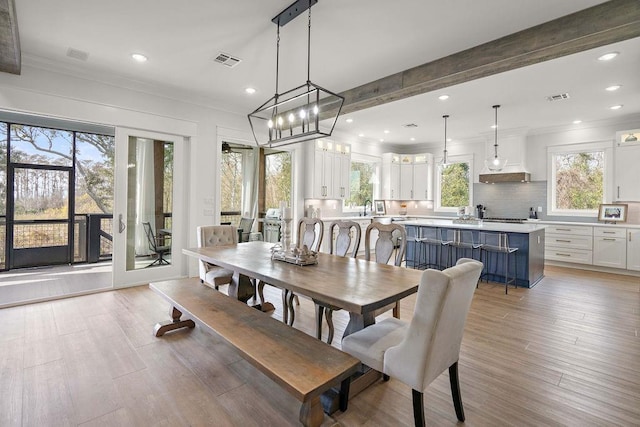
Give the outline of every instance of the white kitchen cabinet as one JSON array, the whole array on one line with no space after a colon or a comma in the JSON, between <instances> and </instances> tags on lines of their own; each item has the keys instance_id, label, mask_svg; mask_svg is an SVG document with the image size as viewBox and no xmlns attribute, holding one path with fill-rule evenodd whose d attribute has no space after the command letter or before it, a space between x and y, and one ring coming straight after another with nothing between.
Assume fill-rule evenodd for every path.
<instances>
[{"instance_id":1,"label":"white kitchen cabinet","mask_svg":"<svg viewBox=\"0 0 640 427\"><path fill-rule=\"evenodd\" d=\"M414 169L413 160L413 156L405 156L407 155L401 157L400 168L400 200L413 200L413 175Z\"/></svg>"},{"instance_id":2,"label":"white kitchen cabinet","mask_svg":"<svg viewBox=\"0 0 640 427\"><path fill-rule=\"evenodd\" d=\"M626 247L627 263L626 268L629 270L640 271L640 229L627 229L626 238L627 249Z\"/></svg>"},{"instance_id":3,"label":"white kitchen cabinet","mask_svg":"<svg viewBox=\"0 0 640 427\"><path fill-rule=\"evenodd\" d=\"M621 229L610 227L593 227L593 265L626 269L627 256L626 229Z\"/></svg>"},{"instance_id":4,"label":"white kitchen cabinet","mask_svg":"<svg viewBox=\"0 0 640 427\"><path fill-rule=\"evenodd\" d=\"M640 201L640 186L638 182L640 178L640 174L638 170L638 159L640 159L640 142L636 141L632 142L625 142L625 138L633 131L617 132L617 139L615 147L614 162L614 192L613 199L617 201Z\"/></svg>"},{"instance_id":5,"label":"white kitchen cabinet","mask_svg":"<svg viewBox=\"0 0 640 427\"><path fill-rule=\"evenodd\" d=\"M433 200L432 190L433 188L433 163L431 155L416 155L414 159L413 172L413 198L417 200Z\"/></svg>"},{"instance_id":6,"label":"white kitchen cabinet","mask_svg":"<svg viewBox=\"0 0 640 427\"><path fill-rule=\"evenodd\" d=\"M593 226L571 225L550 225L545 230L545 260L558 261L591 265L593 262Z\"/></svg>"},{"instance_id":7,"label":"white kitchen cabinet","mask_svg":"<svg viewBox=\"0 0 640 427\"><path fill-rule=\"evenodd\" d=\"M400 199L400 155L389 153L383 153L382 176L382 199L395 200Z\"/></svg>"},{"instance_id":8,"label":"white kitchen cabinet","mask_svg":"<svg viewBox=\"0 0 640 427\"><path fill-rule=\"evenodd\" d=\"M333 162L333 198L342 199L348 199L350 196L350 185L351 163L351 154L349 145L345 144L335 143L335 150Z\"/></svg>"},{"instance_id":9,"label":"white kitchen cabinet","mask_svg":"<svg viewBox=\"0 0 640 427\"><path fill-rule=\"evenodd\" d=\"M309 151L307 165L313 165L313 171L307 175L310 179L307 180L306 191L306 197L314 199L336 199L347 198L349 194L350 158L350 145L335 143L333 141L325 139L319 139L315 141L314 148Z\"/></svg>"},{"instance_id":10,"label":"white kitchen cabinet","mask_svg":"<svg viewBox=\"0 0 640 427\"><path fill-rule=\"evenodd\" d=\"M432 156L429 154L411 155L402 155L387 153L383 156L383 198L395 200L432 200L432 171L433 173Z\"/></svg>"}]
</instances>

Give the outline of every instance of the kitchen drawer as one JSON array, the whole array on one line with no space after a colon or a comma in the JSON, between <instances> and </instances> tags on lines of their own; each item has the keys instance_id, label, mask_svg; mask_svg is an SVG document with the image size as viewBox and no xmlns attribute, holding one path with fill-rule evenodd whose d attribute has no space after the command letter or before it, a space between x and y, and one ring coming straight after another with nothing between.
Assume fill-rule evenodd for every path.
<instances>
[{"instance_id":1,"label":"kitchen drawer","mask_svg":"<svg viewBox=\"0 0 640 427\"><path fill-rule=\"evenodd\" d=\"M626 228L600 227L594 227L593 229L594 237L604 237L619 238L626 239Z\"/></svg>"},{"instance_id":2,"label":"kitchen drawer","mask_svg":"<svg viewBox=\"0 0 640 427\"><path fill-rule=\"evenodd\" d=\"M593 247L593 237L590 235L578 235L556 234L547 232L545 236L545 247L549 247L571 249L582 249L591 251Z\"/></svg>"},{"instance_id":3,"label":"kitchen drawer","mask_svg":"<svg viewBox=\"0 0 640 427\"><path fill-rule=\"evenodd\" d=\"M574 263L587 264L591 265L593 260L592 252L591 250L569 249L551 247L547 245L545 248L545 260L551 260L567 262Z\"/></svg>"},{"instance_id":4,"label":"kitchen drawer","mask_svg":"<svg viewBox=\"0 0 640 427\"><path fill-rule=\"evenodd\" d=\"M547 236L552 233L555 234L574 235L593 236L593 226L567 225L550 225L545 228Z\"/></svg>"}]
</instances>

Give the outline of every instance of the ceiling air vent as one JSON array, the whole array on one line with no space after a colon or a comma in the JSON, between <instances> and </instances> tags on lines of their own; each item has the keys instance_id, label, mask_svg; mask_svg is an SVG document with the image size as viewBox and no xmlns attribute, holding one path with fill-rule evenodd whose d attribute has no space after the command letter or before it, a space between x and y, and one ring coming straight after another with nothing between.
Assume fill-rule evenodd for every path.
<instances>
[{"instance_id":1,"label":"ceiling air vent","mask_svg":"<svg viewBox=\"0 0 640 427\"><path fill-rule=\"evenodd\" d=\"M549 101L555 101L564 100L569 98L569 94L567 93L564 93L560 94L548 96L545 98Z\"/></svg>"},{"instance_id":2,"label":"ceiling air vent","mask_svg":"<svg viewBox=\"0 0 640 427\"><path fill-rule=\"evenodd\" d=\"M86 52L76 49L72 48L68 48L66 55L71 58L77 59L82 61L86 61L88 58L89 54Z\"/></svg>"},{"instance_id":3,"label":"ceiling air vent","mask_svg":"<svg viewBox=\"0 0 640 427\"><path fill-rule=\"evenodd\" d=\"M226 66L230 68L234 67L242 61L238 58L228 54L220 52L216 57L215 56L214 62L216 62Z\"/></svg>"},{"instance_id":4,"label":"ceiling air vent","mask_svg":"<svg viewBox=\"0 0 640 427\"><path fill-rule=\"evenodd\" d=\"M402 125L404 128L417 128L418 126L417 124L413 123L410 123Z\"/></svg>"}]
</instances>

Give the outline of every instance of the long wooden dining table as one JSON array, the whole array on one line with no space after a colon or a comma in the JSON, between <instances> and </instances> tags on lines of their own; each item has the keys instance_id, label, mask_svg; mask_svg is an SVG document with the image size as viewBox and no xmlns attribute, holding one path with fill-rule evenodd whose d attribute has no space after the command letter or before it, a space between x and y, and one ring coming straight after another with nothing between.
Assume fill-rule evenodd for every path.
<instances>
[{"instance_id":1,"label":"long wooden dining table","mask_svg":"<svg viewBox=\"0 0 640 427\"><path fill-rule=\"evenodd\" d=\"M254 241L235 245L182 249L185 254L225 268L235 272L227 294L246 302L254 296L255 284L249 279L257 279L273 286L306 296L314 300L349 312L350 320L344 332L343 337L374 323L376 310L389 305L416 292L422 271L393 266L364 260L319 253L317 264L302 266L272 259L271 254L272 242Z\"/></svg>"}]
</instances>

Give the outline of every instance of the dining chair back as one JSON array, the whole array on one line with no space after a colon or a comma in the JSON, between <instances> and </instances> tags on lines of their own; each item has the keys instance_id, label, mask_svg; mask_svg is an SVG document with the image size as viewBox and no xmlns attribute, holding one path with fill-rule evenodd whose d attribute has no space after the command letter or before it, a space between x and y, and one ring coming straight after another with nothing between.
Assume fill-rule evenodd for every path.
<instances>
[{"instance_id":1,"label":"dining chair back","mask_svg":"<svg viewBox=\"0 0 640 427\"><path fill-rule=\"evenodd\" d=\"M171 264L165 258L165 254L169 253L171 249L171 245L163 245L159 244L158 240L151 226L150 222L144 222L142 223L148 242L148 246L150 251L157 255L157 259L147 266L148 267L155 265L166 265Z\"/></svg>"},{"instance_id":2,"label":"dining chair back","mask_svg":"<svg viewBox=\"0 0 640 427\"><path fill-rule=\"evenodd\" d=\"M466 258L460 258L456 265L443 271L428 268L422 275L417 294L413 317L409 323L398 319L389 318L344 337L342 341L342 350L358 358L366 365L383 373L385 379L392 377L412 387L415 426L425 426L423 399L423 393L430 383L448 368L453 400L457 418L464 422L464 416L458 376L458 362L464 327L476 285L484 266L478 261Z\"/></svg>"},{"instance_id":3,"label":"dining chair back","mask_svg":"<svg viewBox=\"0 0 640 427\"><path fill-rule=\"evenodd\" d=\"M336 221L331 224L329 228L330 244L330 253L340 256L347 256L350 247L352 249L350 256L355 258L359 249L361 238L361 229L358 223L351 221Z\"/></svg>"},{"instance_id":4,"label":"dining chair back","mask_svg":"<svg viewBox=\"0 0 640 427\"><path fill-rule=\"evenodd\" d=\"M197 227L197 244L199 248L205 247L231 245L238 243L238 233L235 226L227 225L211 225L209 226L201 226ZM199 274L201 282L213 287L217 290L220 285L230 284L234 272L209 263L199 259Z\"/></svg>"},{"instance_id":5,"label":"dining chair back","mask_svg":"<svg viewBox=\"0 0 640 427\"><path fill-rule=\"evenodd\" d=\"M318 252L323 238L324 230L324 224L320 219L303 217L298 221L298 241L297 245L301 248L305 245L312 251Z\"/></svg>"},{"instance_id":6,"label":"dining chair back","mask_svg":"<svg viewBox=\"0 0 640 427\"><path fill-rule=\"evenodd\" d=\"M400 266L404 257L406 246L406 232L404 227L398 224L384 224L377 222L372 222L367 228L365 234L365 259L370 261L371 255L371 235L374 230L378 232L378 236L373 246L375 261L379 263L387 264L390 260L395 250L396 252L394 263L395 266Z\"/></svg>"},{"instance_id":7,"label":"dining chair back","mask_svg":"<svg viewBox=\"0 0 640 427\"><path fill-rule=\"evenodd\" d=\"M365 234L365 260L371 261L371 233L376 230L378 235L374 245L374 261L383 264L388 264L395 250L396 253L393 264L400 267L406 250L406 232L403 226L396 224L384 224L377 222L372 222L367 228ZM381 308L375 312L376 316L393 308L393 317L400 319L400 301L397 301Z\"/></svg>"}]
</instances>

